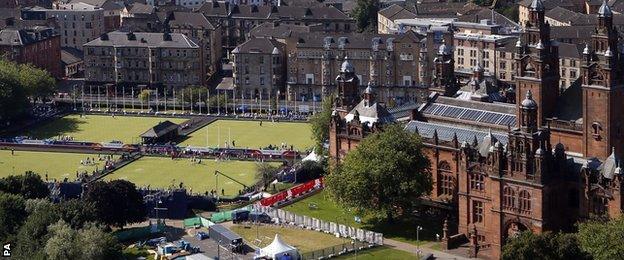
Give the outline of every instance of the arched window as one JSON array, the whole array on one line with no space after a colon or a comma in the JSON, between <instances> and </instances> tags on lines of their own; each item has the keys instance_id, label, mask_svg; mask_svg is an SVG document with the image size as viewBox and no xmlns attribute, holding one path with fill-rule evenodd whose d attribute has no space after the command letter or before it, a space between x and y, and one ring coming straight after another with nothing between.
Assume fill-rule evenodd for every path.
<instances>
[{"instance_id":1,"label":"arched window","mask_svg":"<svg viewBox=\"0 0 624 260\"><path fill-rule=\"evenodd\" d=\"M445 161L443 161L439 163L438 168L438 179L439 195L447 195L452 196L454 192L454 178L449 163Z\"/></svg>"},{"instance_id":2,"label":"arched window","mask_svg":"<svg viewBox=\"0 0 624 260\"><path fill-rule=\"evenodd\" d=\"M521 190L523 191L520 191L518 200L519 208L521 211L530 212L531 210L531 196L529 192L525 190Z\"/></svg>"},{"instance_id":3,"label":"arched window","mask_svg":"<svg viewBox=\"0 0 624 260\"><path fill-rule=\"evenodd\" d=\"M515 194L514 190L510 187L505 187L503 190L503 207L506 208L515 208Z\"/></svg>"}]
</instances>

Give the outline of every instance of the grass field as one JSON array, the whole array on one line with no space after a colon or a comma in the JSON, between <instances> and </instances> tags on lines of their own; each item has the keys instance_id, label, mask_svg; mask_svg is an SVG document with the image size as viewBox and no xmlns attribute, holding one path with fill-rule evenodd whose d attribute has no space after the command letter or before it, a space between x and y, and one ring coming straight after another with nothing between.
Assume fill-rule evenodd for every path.
<instances>
[{"instance_id":1,"label":"grass field","mask_svg":"<svg viewBox=\"0 0 624 260\"><path fill-rule=\"evenodd\" d=\"M250 148L256 148L265 147L269 145L280 145L285 142L288 146L293 145L295 149L302 150L313 147L313 143L311 129L310 125L306 123L291 123L285 122L275 123L265 120L261 127L257 121L218 120L203 128L196 131L186 140L181 145L201 146L205 147L207 143L211 146L224 146L230 137L237 147Z\"/></svg>"},{"instance_id":2,"label":"grass field","mask_svg":"<svg viewBox=\"0 0 624 260\"><path fill-rule=\"evenodd\" d=\"M251 244L260 247L265 247L273 241L275 234L279 234L280 238L286 243L297 248L301 254L303 253L317 250L345 243L350 243L349 241L342 238L338 238L334 236L320 232L310 230L278 227L270 226L258 226L252 225L248 226L240 225L235 225L231 227L232 231L238 234ZM260 243L257 243L256 238L259 237ZM255 230L257 226L259 230Z\"/></svg>"},{"instance_id":3,"label":"grass field","mask_svg":"<svg viewBox=\"0 0 624 260\"><path fill-rule=\"evenodd\" d=\"M216 162L213 160L203 160L201 164L193 163L187 159L181 159L171 160L170 158L148 157L144 157L120 169L105 177L107 179L124 179L132 182L139 186L148 186L156 188L178 187L181 182L193 192L201 193L215 189L215 169L234 179L247 185L251 185L255 183L256 163L243 161L224 161ZM220 193L223 188L226 195L238 195L238 191L243 189L243 186L231 180L219 175L217 191Z\"/></svg>"},{"instance_id":4,"label":"grass field","mask_svg":"<svg viewBox=\"0 0 624 260\"><path fill-rule=\"evenodd\" d=\"M54 179L61 180L66 177L72 180L76 178L75 171L86 171L90 173L97 168L102 170L103 162L97 161L97 155L89 154L60 153L48 152L37 152L15 151L15 155L11 155L11 151L3 150L0 153L0 177L3 177L14 174L21 174L29 170L41 175L44 180L47 173L50 180ZM96 157L97 164L89 166L84 166L80 164L80 160L84 160L88 157Z\"/></svg>"},{"instance_id":5,"label":"grass field","mask_svg":"<svg viewBox=\"0 0 624 260\"><path fill-rule=\"evenodd\" d=\"M71 136L76 140L98 142L108 142L112 140L118 140L127 143L136 143L140 142L139 135L162 121L168 120L178 124L187 120L180 118L133 117L127 116L115 116L87 115L84 118L79 115L69 115L51 122L26 132L24 135L35 137L40 139L56 137L60 135L67 135Z\"/></svg>"},{"instance_id":6,"label":"grass field","mask_svg":"<svg viewBox=\"0 0 624 260\"><path fill-rule=\"evenodd\" d=\"M382 259L393 260L418 259L418 257L414 254L384 246L380 246L382 247L378 247L357 252L357 256L353 253L346 255L340 256L334 259L350 259L373 260Z\"/></svg>"},{"instance_id":7,"label":"grass field","mask_svg":"<svg viewBox=\"0 0 624 260\"><path fill-rule=\"evenodd\" d=\"M335 202L331 201L326 191L322 191L317 194L283 208L299 215L305 215L324 220L373 231L383 233L384 237L416 245L421 245L427 242L435 240L435 234L442 234L442 225L443 219L428 219L412 217L395 219L393 223L389 223L384 220L378 220L371 217L362 216L362 223L356 223L354 219L355 214L335 204ZM423 229L419 235L419 239L417 241L416 228L419 224ZM310 204L316 204L316 209L310 206Z\"/></svg>"}]
</instances>

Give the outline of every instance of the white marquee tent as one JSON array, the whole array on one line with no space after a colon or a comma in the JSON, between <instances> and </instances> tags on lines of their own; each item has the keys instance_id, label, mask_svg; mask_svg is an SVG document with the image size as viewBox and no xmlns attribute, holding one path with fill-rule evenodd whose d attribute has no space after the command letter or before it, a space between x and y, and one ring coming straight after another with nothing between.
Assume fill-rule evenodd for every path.
<instances>
[{"instance_id":1,"label":"white marquee tent","mask_svg":"<svg viewBox=\"0 0 624 260\"><path fill-rule=\"evenodd\" d=\"M257 257L258 258L262 257L266 257L277 260L278 259L299 259L299 255L298 250L294 247L287 244L281 240L278 234L276 234L273 242L266 247L261 249Z\"/></svg>"}]
</instances>

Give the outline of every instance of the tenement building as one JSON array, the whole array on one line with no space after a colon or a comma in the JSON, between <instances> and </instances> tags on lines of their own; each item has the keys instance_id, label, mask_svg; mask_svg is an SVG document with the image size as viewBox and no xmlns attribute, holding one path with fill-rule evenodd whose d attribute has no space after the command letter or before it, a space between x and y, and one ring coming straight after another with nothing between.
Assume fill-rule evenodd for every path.
<instances>
[{"instance_id":1,"label":"tenement building","mask_svg":"<svg viewBox=\"0 0 624 260\"><path fill-rule=\"evenodd\" d=\"M55 18L59 27L58 31L61 36L61 47L70 47L82 50L83 45L98 37L105 32L104 13L103 9L95 6L79 2L80 3L59 4L55 5L54 9L43 9L36 7L31 9L31 11L38 11L45 12L47 18Z\"/></svg>"},{"instance_id":2,"label":"tenement building","mask_svg":"<svg viewBox=\"0 0 624 260\"><path fill-rule=\"evenodd\" d=\"M112 32L103 35L84 45L85 75L85 81L87 85L96 85L111 84L119 86L132 86L143 85L151 87L166 88L185 87L191 85L200 85L202 74L199 45L184 35L177 33L152 33Z\"/></svg>"},{"instance_id":3,"label":"tenement building","mask_svg":"<svg viewBox=\"0 0 624 260\"><path fill-rule=\"evenodd\" d=\"M430 164L434 184L432 193L424 199L441 208L453 208L448 213L457 215L446 220L448 224L442 240L446 249L468 240L467 253L474 257L500 258L502 247L507 239L523 231L538 233L546 231L572 230L576 222L596 217L614 218L620 216L623 209L621 188L623 181L621 161L624 151L624 135L622 131L624 104L620 100L624 90L624 55L619 48L618 33L613 24L613 13L608 5L604 4L598 9L598 26L582 52L580 71L580 83L560 91L559 44L549 38L550 27L544 18L545 7L541 0L533 0L528 6L525 28L514 46L515 90L506 96L513 94L513 103L491 102L504 91L482 91L487 84L470 84L458 87L452 69L447 68L453 64L450 46L440 46L434 73L437 79L429 87L430 96L419 101L404 129L421 135ZM330 131L330 155L333 163L337 163L367 135L384 129L382 125L398 118L395 113L383 120L373 113L356 110L349 114L345 113L344 104L354 105L352 98L357 97L352 88L340 89ZM354 72L335 79L338 85L357 80ZM457 93L467 90L468 85L479 98L467 99ZM480 78L483 69L478 66L474 70L473 81ZM371 91L365 90L361 103L372 104L366 99ZM348 64L343 71L350 72Z\"/></svg>"},{"instance_id":4,"label":"tenement building","mask_svg":"<svg viewBox=\"0 0 624 260\"><path fill-rule=\"evenodd\" d=\"M61 55L60 37L52 28L48 27L35 26L31 28L24 28L8 27L0 30L0 55L14 62L22 64L30 64L41 69L45 69L54 77L59 78L63 76L62 68L60 63Z\"/></svg>"},{"instance_id":5,"label":"tenement building","mask_svg":"<svg viewBox=\"0 0 624 260\"><path fill-rule=\"evenodd\" d=\"M401 35L379 34L323 34L313 33L300 36L293 40L296 47L289 48L288 58L288 91L290 100L320 100L333 92L338 85L334 80L342 64L347 60L354 66L361 90L369 84L380 90L379 97L383 102L402 104L414 100L418 88L421 84L421 52L427 49L421 47L424 43L425 36L410 31Z\"/></svg>"},{"instance_id":6,"label":"tenement building","mask_svg":"<svg viewBox=\"0 0 624 260\"><path fill-rule=\"evenodd\" d=\"M251 38L244 43L236 47L232 52L234 64L233 71L234 85L238 93L237 96L246 99L273 99L279 95L280 97L284 92L284 82L283 75L285 74L286 64L284 57L284 44L273 39L261 38Z\"/></svg>"}]
</instances>

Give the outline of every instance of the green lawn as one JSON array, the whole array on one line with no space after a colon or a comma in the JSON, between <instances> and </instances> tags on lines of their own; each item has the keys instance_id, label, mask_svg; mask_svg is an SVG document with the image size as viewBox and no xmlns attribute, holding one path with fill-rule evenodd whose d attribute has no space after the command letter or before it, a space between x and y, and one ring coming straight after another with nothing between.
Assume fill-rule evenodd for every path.
<instances>
[{"instance_id":1,"label":"green lawn","mask_svg":"<svg viewBox=\"0 0 624 260\"><path fill-rule=\"evenodd\" d=\"M353 253L346 255L340 256L334 259L350 259L375 260L380 259L395 260L414 259L418 259L416 255L411 253L395 249L386 246L378 247L357 252L357 256Z\"/></svg>"},{"instance_id":2,"label":"green lawn","mask_svg":"<svg viewBox=\"0 0 624 260\"><path fill-rule=\"evenodd\" d=\"M299 215L305 215L324 220L348 225L348 226L366 229L384 234L384 238L389 238L408 243L421 245L429 241L434 241L436 233L442 235L442 225L443 219L429 219L412 217L395 219L393 223L389 223L385 221L379 221L371 217L362 217L363 222L361 224L354 221L355 214L337 205L330 199L326 191L322 191L317 194L283 208ZM417 241L416 226L421 225L423 229L419 234L419 239ZM317 206L311 208L311 203Z\"/></svg>"},{"instance_id":3,"label":"green lawn","mask_svg":"<svg viewBox=\"0 0 624 260\"><path fill-rule=\"evenodd\" d=\"M218 120L209 125L196 131L186 140L181 145L201 146L205 147L208 143L210 147L219 146L223 147L227 143L231 144L230 140L234 141L237 147L250 148L263 148L269 145L280 145L285 142L288 146L293 145L295 149L302 150L313 147L313 143L311 129L310 125L306 123L293 123L285 122L275 123L268 121L264 121L261 127L258 121Z\"/></svg>"},{"instance_id":4,"label":"green lawn","mask_svg":"<svg viewBox=\"0 0 624 260\"><path fill-rule=\"evenodd\" d=\"M23 134L41 139L57 137L61 135L68 136L72 136L74 140L98 142L108 142L114 140L118 140L127 143L136 143L140 142L139 135L160 122L167 120L178 124L187 120L180 118L135 117L127 116L119 116L87 115L83 117L80 115L69 115L28 131Z\"/></svg>"},{"instance_id":5,"label":"green lawn","mask_svg":"<svg viewBox=\"0 0 624 260\"><path fill-rule=\"evenodd\" d=\"M295 228L268 226L259 226L251 225L247 226L241 225L235 225L231 227L232 231L238 234L250 243L256 246L265 247L273 241L275 234L279 234L281 239L288 244L297 248L302 253L304 253L343 244L344 243L349 243L349 240L342 239L328 234L316 231ZM260 241L255 240L258 237ZM257 226L259 230L255 230Z\"/></svg>"},{"instance_id":6,"label":"green lawn","mask_svg":"<svg viewBox=\"0 0 624 260\"><path fill-rule=\"evenodd\" d=\"M170 158L154 157L144 157L120 169L105 177L107 179L124 179L132 182L140 186L146 186L162 188L173 187L178 187L181 181L185 187L190 188L192 192L197 192L201 193L215 189L215 169L234 179L247 185L251 185L255 183L256 162L238 161L222 161L218 162L208 159L204 159L201 164L192 163L189 159L181 159L171 160ZM243 189L243 186L231 180L219 175L217 189L220 194L222 188L225 189L225 195L238 195L238 191ZM274 163L276 166L280 163Z\"/></svg>"},{"instance_id":7,"label":"green lawn","mask_svg":"<svg viewBox=\"0 0 624 260\"><path fill-rule=\"evenodd\" d=\"M361 227L361 224L356 223L354 218L355 214L337 205L328 197L329 195L326 191L322 191L305 199L285 207L284 210L290 211L297 214L304 215L341 224L345 224L352 227Z\"/></svg>"},{"instance_id":8,"label":"green lawn","mask_svg":"<svg viewBox=\"0 0 624 260\"><path fill-rule=\"evenodd\" d=\"M3 150L0 153L0 177L16 174L21 174L27 171L32 171L41 175L44 180L47 173L50 180L54 179L61 180L66 177L72 180L76 178L76 171L91 173L94 169L102 169L104 163L97 160L98 156L91 154L60 153L50 152L39 152L15 151L15 155L11 155L11 151ZM95 157L96 161L95 165L84 166L80 164L80 160L84 160L88 157Z\"/></svg>"}]
</instances>

